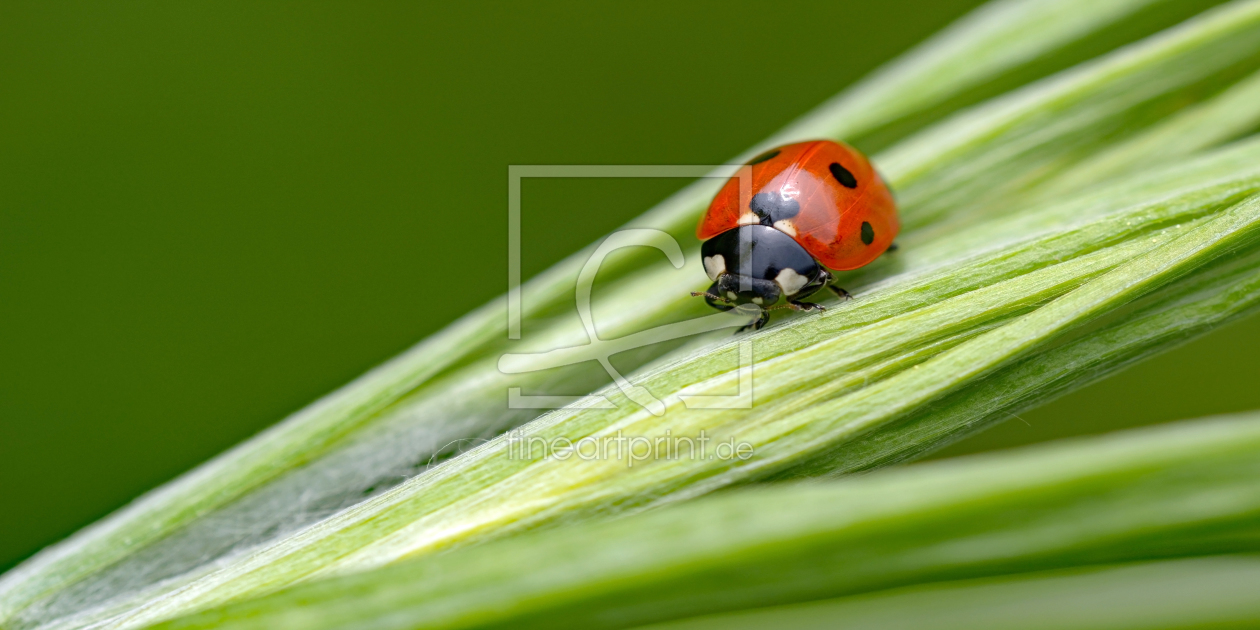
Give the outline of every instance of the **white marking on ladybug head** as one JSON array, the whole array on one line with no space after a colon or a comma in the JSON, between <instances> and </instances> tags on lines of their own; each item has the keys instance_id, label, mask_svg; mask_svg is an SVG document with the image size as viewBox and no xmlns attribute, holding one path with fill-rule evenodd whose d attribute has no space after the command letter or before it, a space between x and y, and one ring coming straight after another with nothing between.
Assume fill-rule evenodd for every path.
<instances>
[{"instance_id":1,"label":"white marking on ladybug head","mask_svg":"<svg viewBox=\"0 0 1260 630\"><path fill-rule=\"evenodd\" d=\"M797 234L794 224L790 219L783 219L774 223L773 227L786 234L795 238Z\"/></svg>"},{"instance_id":2,"label":"white marking on ladybug head","mask_svg":"<svg viewBox=\"0 0 1260 630\"><path fill-rule=\"evenodd\" d=\"M808 282L808 278L796 272L795 270L789 268L781 270L775 278L775 281L783 291L785 295L793 295L800 291Z\"/></svg>"},{"instance_id":3,"label":"white marking on ladybug head","mask_svg":"<svg viewBox=\"0 0 1260 630\"><path fill-rule=\"evenodd\" d=\"M728 299L732 300L736 300L738 296L737 295L736 293L732 291L728 291L727 294Z\"/></svg>"},{"instance_id":4,"label":"white marking on ladybug head","mask_svg":"<svg viewBox=\"0 0 1260 630\"><path fill-rule=\"evenodd\" d=\"M761 220L760 216L753 212L747 212L739 217L737 224L740 225L755 225L760 224Z\"/></svg>"},{"instance_id":5,"label":"white marking on ladybug head","mask_svg":"<svg viewBox=\"0 0 1260 630\"><path fill-rule=\"evenodd\" d=\"M760 297L755 297L751 298L751 302L752 302L759 305L763 304L763 299Z\"/></svg>"},{"instance_id":6,"label":"white marking on ladybug head","mask_svg":"<svg viewBox=\"0 0 1260 630\"><path fill-rule=\"evenodd\" d=\"M716 281L719 275L726 272L726 267L723 254L716 254L712 256L703 258L703 262L706 273L711 281Z\"/></svg>"}]
</instances>

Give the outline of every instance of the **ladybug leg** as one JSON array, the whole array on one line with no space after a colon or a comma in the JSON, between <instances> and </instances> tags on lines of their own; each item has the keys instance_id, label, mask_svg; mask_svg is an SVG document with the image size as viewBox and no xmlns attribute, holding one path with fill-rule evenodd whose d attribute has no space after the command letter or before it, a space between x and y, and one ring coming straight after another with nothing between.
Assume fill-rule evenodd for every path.
<instances>
[{"instance_id":1,"label":"ladybug leg","mask_svg":"<svg viewBox=\"0 0 1260 630\"><path fill-rule=\"evenodd\" d=\"M806 312L815 311L826 311L824 305L806 302L802 300L812 297L825 286L834 290L829 284L833 278L832 274L826 269L821 269L815 278L786 300L786 304L778 307L771 307L771 309L780 308L789 308L793 310Z\"/></svg>"},{"instance_id":2,"label":"ladybug leg","mask_svg":"<svg viewBox=\"0 0 1260 630\"><path fill-rule=\"evenodd\" d=\"M818 281L838 297L842 299L852 299L852 295L844 289L830 284L834 277L828 270L824 269Z\"/></svg>"},{"instance_id":3,"label":"ladybug leg","mask_svg":"<svg viewBox=\"0 0 1260 630\"><path fill-rule=\"evenodd\" d=\"M836 296L842 299L848 300L853 299L853 296L846 290L842 288L832 285L828 285L828 289L832 291Z\"/></svg>"},{"instance_id":4,"label":"ladybug leg","mask_svg":"<svg viewBox=\"0 0 1260 630\"><path fill-rule=\"evenodd\" d=\"M823 305L814 303L809 303L792 300L787 301L787 307L795 311L801 311L805 312L814 311L825 311L826 309Z\"/></svg>"},{"instance_id":5,"label":"ladybug leg","mask_svg":"<svg viewBox=\"0 0 1260 630\"><path fill-rule=\"evenodd\" d=\"M899 245L896 242L892 242L886 250L885 253L888 254L894 253L900 249Z\"/></svg>"},{"instance_id":6,"label":"ladybug leg","mask_svg":"<svg viewBox=\"0 0 1260 630\"><path fill-rule=\"evenodd\" d=\"M740 328L736 331L736 335L750 329L754 331L762 329L769 320L769 313L763 310L759 318L754 322Z\"/></svg>"}]
</instances>

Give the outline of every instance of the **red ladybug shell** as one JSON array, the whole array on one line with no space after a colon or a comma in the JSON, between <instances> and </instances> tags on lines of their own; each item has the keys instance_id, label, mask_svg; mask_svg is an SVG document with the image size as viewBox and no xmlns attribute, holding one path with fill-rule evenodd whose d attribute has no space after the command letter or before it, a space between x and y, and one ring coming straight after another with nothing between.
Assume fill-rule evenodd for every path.
<instances>
[{"instance_id":1,"label":"red ladybug shell","mask_svg":"<svg viewBox=\"0 0 1260 630\"><path fill-rule=\"evenodd\" d=\"M863 154L845 144L822 140L785 145L752 159L752 187L741 197L738 176L729 180L714 198L697 228L697 237L705 240L743 224L760 222L760 217L750 209L754 198L763 193L784 201L799 203L799 212L792 218L775 222L773 226L790 235L819 262L834 270L852 270L868 264L888 249L900 229L892 194Z\"/></svg>"}]
</instances>

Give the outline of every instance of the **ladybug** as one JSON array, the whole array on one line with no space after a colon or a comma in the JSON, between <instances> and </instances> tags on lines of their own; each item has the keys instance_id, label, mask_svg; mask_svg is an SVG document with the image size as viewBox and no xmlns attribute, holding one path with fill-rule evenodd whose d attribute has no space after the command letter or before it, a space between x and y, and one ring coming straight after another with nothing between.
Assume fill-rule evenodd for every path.
<instances>
[{"instance_id":1,"label":"ladybug","mask_svg":"<svg viewBox=\"0 0 1260 630\"><path fill-rule=\"evenodd\" d=\"M780 146L751 159L752 190L741 193L739 177L730 179L714 198L697 227L697 236L703 241L702 258L707 275L714 284L705 292L692 293L718 310L729 310L740 304L752 303L764 308L758 320L746 328L761 329L768 321L770 308L789 308L802 311L825 310L822 305L801 302L826 286L841 297L850 297L846 291L830 285L831 270L842 271L863 267L891 248L900 227L893 195L864 155L846 144L824 140L817 140ZM782 298L785 305L771 307Z\"/></svg>"}]
</instances>

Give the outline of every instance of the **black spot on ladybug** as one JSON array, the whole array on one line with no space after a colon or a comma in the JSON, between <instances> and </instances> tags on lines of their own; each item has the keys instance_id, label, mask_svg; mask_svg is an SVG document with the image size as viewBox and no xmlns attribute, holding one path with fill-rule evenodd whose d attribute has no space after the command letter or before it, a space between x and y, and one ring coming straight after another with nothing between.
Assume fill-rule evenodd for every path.
<instances>
[{"instance_id":1,"label":"black spot on ladybug","mask_svg":"<svg viewBox=\"0 0 1260 630\"><path fill-rule=\"evenodd\" d=\"M778 192L764 192L753 196L749 207L761 220L762 225L771 226L778 221L795 217L800 211L800 204L794 199L783 198Z\"/></svg>"},{"instance_id":2,"label":"black spot on ladybug","mask_svg":"<svg viewBox=\"0 0 1260 630\"><path fill-rule=\"evenodd\" d=\"M869 246L873 243L875 236L874 231L869 222L863 222L861 225L861 239L864 244Z\"/></svg>"},{"instance_id":3,"label":"black spot on ladybug","mask_svg":"<svg viewBox=\"0 0 1260 630\"><path fill-rule=\"evenodd\" d=\"M838 163L831 163L829 169L834 178L843 186L851 189L857 187L857 181L854 175L848 170Z\"/></svg>"},{"instance_id":4,"label":"black spot on ladybug","mask_svg":"<svg viewBox=\"0 0 1260 630\"><path fill-rule=\"evenodd\" d=\"M779 155L780 151L776 149L774 150L768 151L754 158L746 164L750 166L758 164L769 160Z\"/></svg>"}]
</instances>

